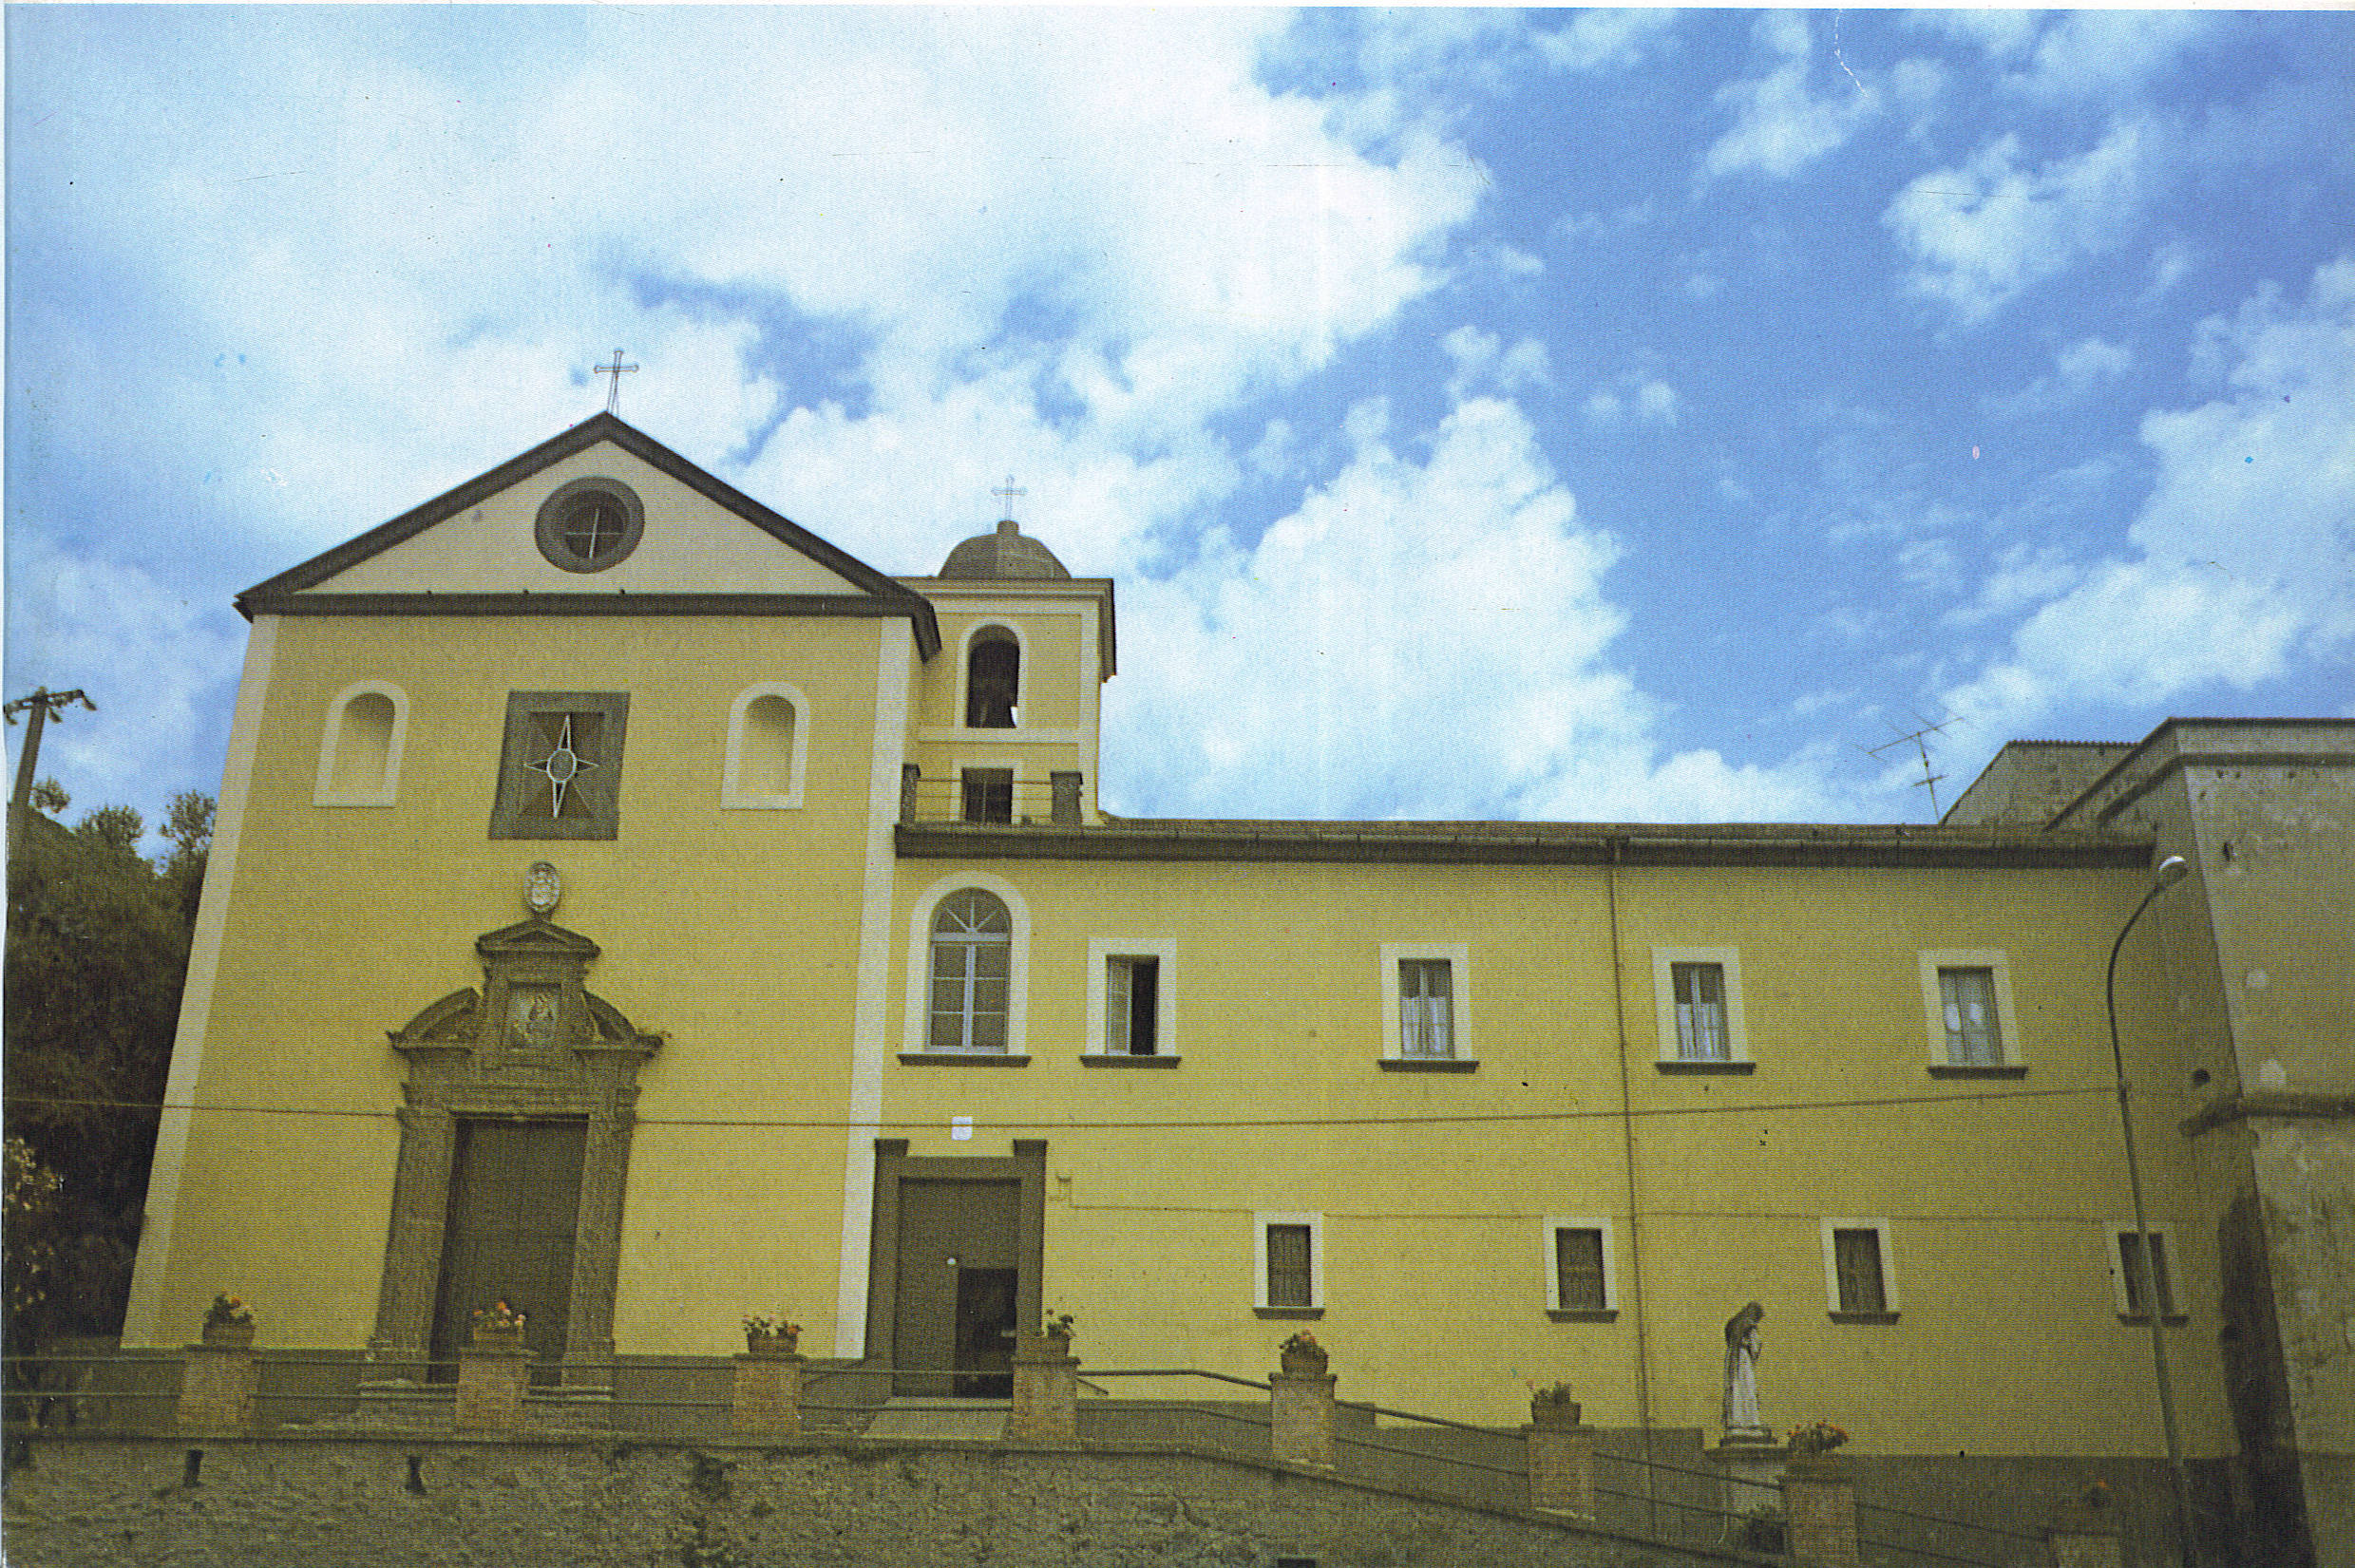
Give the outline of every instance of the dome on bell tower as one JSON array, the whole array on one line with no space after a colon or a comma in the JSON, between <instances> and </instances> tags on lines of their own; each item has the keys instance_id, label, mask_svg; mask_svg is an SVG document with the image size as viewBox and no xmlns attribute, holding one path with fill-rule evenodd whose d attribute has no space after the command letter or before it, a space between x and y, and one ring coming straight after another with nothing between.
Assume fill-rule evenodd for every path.
<instances>
[{"instance_id":1,"label":"dome on bell tower","mask_svg":"<svg viewBox=\"0 0 2355 1568\"><path fill-rule=\"evenodd\" d=\"M1072 575L1043 544L1022 534L1015 520L1000 520L993 532L967 538L954 547L937 575L940 578L971 580L1069 579Z\"/></svg>"}]
</instances>

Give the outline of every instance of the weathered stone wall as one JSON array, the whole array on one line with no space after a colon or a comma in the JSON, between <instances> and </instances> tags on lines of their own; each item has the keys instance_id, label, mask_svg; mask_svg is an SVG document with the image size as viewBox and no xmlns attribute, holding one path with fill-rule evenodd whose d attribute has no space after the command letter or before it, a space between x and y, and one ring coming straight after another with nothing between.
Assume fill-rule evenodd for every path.
<instances>
[{"instance_id":1,"label":"weathered stone wall","mask_svg":"<svg viewBox=\"0 0 2355 1568\"><path fill-rule=\"evenodd\" d=\"M1255 1568L1292 1556L1330 1568L1398 1564L1472 1568L1560 1564L1592 1568L1679 1568L1731 1560L1720 1553L1675 1551L1566 1524L1449 1504L1295 1470L1169 1452L1028 1453L976 1446L802 1443L766 1446L285 1438L203 1444L111 1438L34 1440L8 1478L7 1557L13 1568L95 1568L168 1563L174 1568L322 1568L503 1562L707 1568L998 1562L1031 1568Z\"/></svg>"}]
</instances>

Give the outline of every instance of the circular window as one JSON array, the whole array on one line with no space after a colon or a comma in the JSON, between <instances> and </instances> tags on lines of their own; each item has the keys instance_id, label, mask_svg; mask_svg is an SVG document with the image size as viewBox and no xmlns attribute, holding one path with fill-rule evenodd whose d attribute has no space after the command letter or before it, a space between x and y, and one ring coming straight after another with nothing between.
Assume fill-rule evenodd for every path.
<instances>
[{"instance_id":1,"label":"circular window","mask_svg":"<svg viewBox=\"0 0 2355 1568\"><path fill-rule=\"evenodd\" d=\"M582 478L560 486L541 504L536 523L536 541L542 556L558 568L574 573L593 573L608 569L629 557L642 537L644 509L636 493L619 482L604 478Z\"/></svg>"}]
</instances>

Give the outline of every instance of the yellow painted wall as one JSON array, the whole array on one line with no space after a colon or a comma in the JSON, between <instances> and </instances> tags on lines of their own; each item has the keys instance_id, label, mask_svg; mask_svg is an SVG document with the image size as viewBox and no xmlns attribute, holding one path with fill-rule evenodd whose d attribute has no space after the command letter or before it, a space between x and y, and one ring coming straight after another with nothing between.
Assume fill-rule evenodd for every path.
<instances>
[{"instance_id":1,"label":"yellow painted wall","mask_svg":"<svg viewBox=\"0 0 2355 1568\"><path fill-rule=\"evenodd\" d=\"M1761 1389L1770 1421L1837 1420L1869 1450L2007 1452L2156 1451L2145 1331L2118 1321L2103 1224L2130 1213L2109 1080L2100 983L2108 935L2144 886L2137 873L2054 871L1635 870L1619 874L1620 932L1639 1198L1630 1228L1608 909L1602 872L1587 869L996 862L1030 914L1028 1067L1016 1070L894 1066L884 1105L919 1155L1001 1154L1015 1136L1050 1140L1046 1297L1083 1317L1082 1355L1104 1366L1183 1364L1257 1374L1291 1326L1252 1313L1251 1215L1262 1210L1324 1214L1326 1339L1347 1393L1481 1421L1509 1421L1529 1382L1569 1377L1603 1424L1636 1420L1633 1244L1640 1237L1656 1422L1716 1426L1724 1319L1754 1295L1769 1308ZM2030 1068L2024 1080L1934 1080L1927 1069L1919 951L1999 947L2007 957ZM1142 1072L1082 1067L1082 1011L1090 936L1174 937L1178 1068ZM1739 948L1754 1074L1690 1077L1659 1073L1649 947L1655 944ZM1409 1074L1379 1070L1383 941L1467 944L1476 1074ZM2195 1227L2190 1150L2146 1134L2146 1180L2155 1217L2176 1219L2191 1324L2172 1331L2194 1451L2221 1452L2230 1441L2215 1389L2213 1239ZM1554 1323L1544 1313L1542 1216L1612 1216L1620 1267L1618 1321ZM1887 1219L1902 1314L1895 1325L1834 1324L1827 1313L1820 1222L1825 1217ZM1355 1124L1286 1129L1052 1126L1051 1123L1258 1121L1289 1116ZM1794 1111L1777 1104L1896 1098L1924 1104ZM903 863L903 902L953 868ZM947 1136L957 1115L981 1124L969 1143ZM2184 1108L2163 1101L2145 1124L2162 1127ZM2126 976L2147 1009L2156 975ZM2025 1088L2078 1093L1989 1101ZM1385 1125L1430 1116L1497 1120Z\"/></svg>"},{"instance_id":2,"label":"yellow painted wall","mask_svg":"<svg viewBox=\"0 0 2355 1568\"><path fill-rule=\"evenodd\" d=\"M628 1187L617 1334L625 1345L728 1333L746 1301L773 1295L773 1280L831 1267L841 1198L840 1133L719 1133L657 1124L675 1119L837 1116L845 1093L879 629L896 622L676 617L436 620L427 640L413 622L297 617L285 621L265 710L197 1103L361 1111L362 1117L261 1116L208 1110L195 1117L158 1333L166 1344L186 1336L217 1288L260 1302L274 1343L357 1345L372 1326L390 1194L404 1063L384 1037L434 999L483 981L473 938L523 917L520 879L531 861L550 860L565 878L557 920L602 945L587 986L668 1043L640 1073L642 1117ZM631 697L617 841L494 841L486 837L509 690L627 690ZM791 681L810 698L806 803L800 810L722 810L719 785L730 708L739 690L759 680ZM407 746L394 806L326 808L310 803L329 699L361 678L391 681L408 695Z\"/></svg>"}]
</instances>

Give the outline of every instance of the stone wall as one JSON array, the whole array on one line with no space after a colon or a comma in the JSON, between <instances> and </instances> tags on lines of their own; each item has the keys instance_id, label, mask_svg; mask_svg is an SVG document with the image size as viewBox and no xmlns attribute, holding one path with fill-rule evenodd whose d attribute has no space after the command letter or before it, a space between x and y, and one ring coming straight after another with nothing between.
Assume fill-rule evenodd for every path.
<instances>
[{"instance_id":1,"label":"stone wall","mask_svg":"<svg viewBox=\"0 0 2355 1568\"><path fill-rule=\"evenodd\" d=\"M1329 1568L1413 1563L1436 1568L1557 1564L1592 1568L1686 1568L1733 1560L1717 1552L1682 1552L1500 1510L1482 1510L1270 1464L1149 1449L1077 1454L807 1440L769 1446L285 1437L198 1444L106 1437L34 1439L18 1448L7 1493L8 1562L20 1568L94 1568L169 1563L174 1568L332 1568L500 1562L722 1568L963 1562L1046 1568L1259 1568L1291 1558Z\"/></svg>"}]
</instances>

